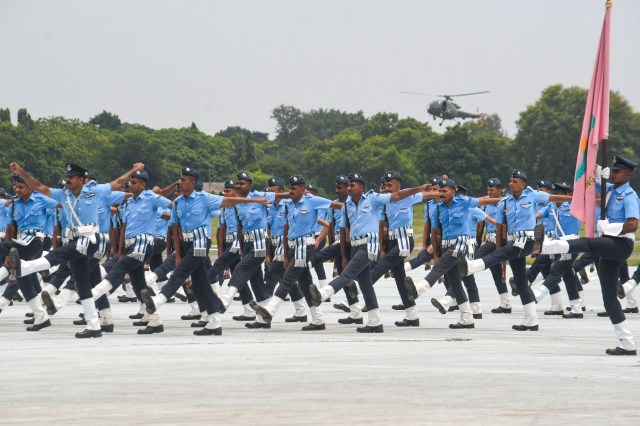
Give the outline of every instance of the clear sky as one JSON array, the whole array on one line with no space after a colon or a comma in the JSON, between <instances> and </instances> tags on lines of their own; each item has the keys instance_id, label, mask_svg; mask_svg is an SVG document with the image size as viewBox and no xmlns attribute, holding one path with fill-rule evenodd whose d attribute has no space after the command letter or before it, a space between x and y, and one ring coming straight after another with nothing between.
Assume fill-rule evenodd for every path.
<instances>
[{"instance_id":1,"label":"clear sky","mask_svg":"<svg viewBox=\"0 0 640 426\"><path fill-rule=\"evenodd\" d=\"M366 115L384 111L432 122L426 113L427 99L398 92L454 93L489 90L489 94L456 99L466 110L499 114L509 135L515 135L517 115L538 98L542 89L551 84L589 86L605 9L603 0L438 0L363 0L307 1L299 0L209 1L179 0L42 1L0 0L0 107L10 107L15 122L17 108L26 107L33 118L56 115L87 120L104 109L119 115L123 121L143 124L153 128L189 126L192 121L209 134L233 125L274 134L275 123L270 117L272 108L284 103L303 109L332 108L353 112L363 110ZM640 111L640 0L613 0L612 19L611 89L620 91L636 111Z\"/></svg>"}]
</instances>

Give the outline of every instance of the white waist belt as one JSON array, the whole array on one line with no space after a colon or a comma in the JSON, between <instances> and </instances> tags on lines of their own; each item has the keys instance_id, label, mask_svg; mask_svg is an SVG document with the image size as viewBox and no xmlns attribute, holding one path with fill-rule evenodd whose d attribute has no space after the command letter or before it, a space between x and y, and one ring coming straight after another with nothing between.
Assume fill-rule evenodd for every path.
<instances>
[{"instance_id":1,"label":"white waist belt","mask_svg":"<svg viewBox=\"0 0 640 426\"><path fill-rule=\"evenodd\" d=\"M305 239L305 244L308 245L314 245L315 243L315 238L312 236L306 236ZM295 248L296 246L296 239L290 239L289 238L288 243L289 248Z\"/></svg>"},{"instance_id":2,"label":"white waist belt","mask_svg":"<svg viewBox=\"0 0 640 426\"><path fill-rule=\"evenodd\" d=\"M393 230L389 230L388 235L390 240L394 240L401 236L400 234L401 230L405 230L407 235L407 236L412 237L414 236L414 230L410 227L404 227L402 228L398 228Z\"/></svg>"},{"instance_id":3,"label":"white waist belt","mask_svg":"<svg viewBox=\"0 0 640 426\"><path fill-rule=\"evenodd\" d=\"M45 236L44 232L38 231L27 231L23 232L20 232L17 237L19 238L17 239L21 239L24 237L30 236L34 236L40 238L44 238Z\"/></svg>"},{"instance_id":4,"label":"white waist belt","mask_svg":"<svg viewBox=\"0 0 640 426\"><path fill-rule=\"evenodd\" d=\"M444 247L445 246L449 246L455 244L457 240L457 238L452 238L454 239L445 239L441 241L441 245Z\"/></svg>"},{"instance_id":5,"label":"white waist belt","mask_svg":"<svg viewBox=\"0 0 640 426\"><path fill-rule=\"evenodd\" d=\"M351 246L354 247L355 247L367 244L368 239L367 239L366 235L365 237L352 239L350 241Z\"/></svg>"},{"instance_id":6,"label":"white waist belt","mask_svg":"<svg viewBox=\"0 0 640 426\"><path fill-rule=\"evenodd\" d=\"M254 238L255 232L260 230L259 228L258 230L252 231L246 232L248 233L243 233L244 241L247 242L253 242L254 240ZM261 230L266 234L266 230L264 229Z\"/></svg>"},{"instance_id":7,"label":"white waist belt","mask_svg":"<svg viewBox=\"0 0 640 426\"><path fill-rule=\"evenodd\" d=\"M509 242L514 241L520 238L526 237L529 238L533 238L534 236L534 231L521 231L517 232L508 234L507 241Z\"/></svg>"}]
</instances>

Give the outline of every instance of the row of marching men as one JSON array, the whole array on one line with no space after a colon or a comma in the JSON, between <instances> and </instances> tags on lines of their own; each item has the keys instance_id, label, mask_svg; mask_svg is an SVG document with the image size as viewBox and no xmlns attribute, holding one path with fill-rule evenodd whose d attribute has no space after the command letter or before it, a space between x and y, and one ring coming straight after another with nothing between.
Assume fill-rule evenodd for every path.
<instances>
[{"instance_id":1,"label":"row of marching men","mask_svg":"<svg viewBox=\"0 0 640 426\"><path fill-rule=\"evenodd\" d=\"M534 242L542 243L545 228L536 227L535 203L570 202L571 196L531 190L524 171L515 170L509 182L510 194L507 198L491 197L474 198L459 194L453 179L443 178L415 188L400 189L402 180L398 172L390 171L383 176L384 192L365 191L365 178L357 173L336 177L336 188L346 186L346 197L330 200L308 194L303 176L292 176L289 180L289 193L253 191L251 175L246 172L239 173L233 187L236 196L218 196L196 191L198 171L184 167L180 180L181 195L173 202L146 189L148 176L141 163L116 181L101 185L87 179L88 171L76 165L68 165L65 189L49 189L12 162L11 169L30 188L43 197L43 206L62 205L68 224L67 243L53 250L43 257L23 249L41 238L37 231L17 226L22 235L7 244L18 244L8 252L11 273L22 286L32 274L67 262L81 301L87 328L76 337L99 337L110 313L107 308L100 309L101 327L96 304L117 287L127 274L148 315L142 334L161 332L163 327L157 310L171 298L189 277L200 311L207 313L207 321L196 334L221 334L221 317L237 293L257 313L255 322L246 324L250 328L269 328L271 320L286 298L290 295L297 310L291 321L304 317L303 297L310 310L312 322L302 330L320 330L326 328L319 304L346 286L350 314L343 323L363 323L355 282L359 284L368 312L368 323L356 331L366 333L383 332L383 327L373 283L392 270L407 316L395 325L410 326L419 324L414 300L444 276L448 290L446 298L431 301L443 313L455 299L462 318L450 328L473 328L475 318L481 317L475 282L466 279L468 299L460 277L485 268L494 268L509 259L525 312L524 323L513 326L515 330L537 330L536 297L528 284L524 259L533 249ZM108 237L98 230L97 205L128 179L130 185L120 254L104 277L96 260ZM415 284L403 274L412 264L403 262L413 249L412 206L431 198L440 200L428 204L431 244L420 256L433 256L437 261L425 279ZM209 283L232 264L208 267L211 216L226 206L234 212L220 221L225 226L233 216L236 220L235 238L225 231L220 260L226 251L238 254L228 286L218 296ZM175 250L163 264L173 270L166 284L157 292L147 286L159 278L156 268L145 278L144 263L154 251L153 219L160 208L171 208L170 221ZM341 256L340 274L327 285L319 287L313 284L309 268L328 258ZM334 251L315 256L318 211L334 209L330 226L336 242L321 251ZM475 252L473 220L485 220L489 215L476 207L497 205L495 217L488 221L502 225L493 238L489 229L486 242ZM563 253L536 296L541 299L547 292L556 295L558 278L571 268L574 258ZM605 299L605 305L623 345L610 351L617 354L635 351L625 322L611 312ZM562 223L561 216L566 209L549 209L538 215L553 215L563 244L574 244L569 223ZM579 290L567 284L571 305L570 319L581 316ZM264 284L261 265L267 257L273 272L270 283L280 283L272 294ZM283 217L285 224L282 236L268 234L269 218ZM614 156L613 176L620 175L617 170L633 170L633 161ZM581 244L581 251L599 255L600 267L609 255L598 252L600 245ZM35 329L45 328L48 322L34 301ZM500 270L501 311L509 311L504 280ZM41 297L48 310L54 312L59 308L47 290ZM499 248L500 235L506 227L507 241ZM616 243L631 233L624 228L624 236L613 236ZM556 190L567 193L571 189L560 183ZM612 191L629 182L613 183ZM388 230L381 229L381 219L386 219ZM246 291L249 281L254 293ZM390 240L381 244L380 236Z\"/></svg>"}]
</instances>

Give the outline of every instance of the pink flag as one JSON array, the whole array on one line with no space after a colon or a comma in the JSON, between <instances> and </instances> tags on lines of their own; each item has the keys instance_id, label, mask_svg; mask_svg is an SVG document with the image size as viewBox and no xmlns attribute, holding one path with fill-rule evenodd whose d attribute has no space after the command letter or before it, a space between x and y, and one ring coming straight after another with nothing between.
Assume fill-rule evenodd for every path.
<instances>
[{"instance_id":1,"label":"pink flag","mask_svg":"<svg viewBox=\"0 0 640 426\"><path fill-rule=\"evenodd\" d=\"M576 166L574 189L571 211L572 215L585 223L587 237L593 237L595 232L596 185L596 171L597 149L601 141L608 138L609 118L609 53L610 31L610 16L611 2L607 1L604 21L595 64L585 110Z\"/></svg>"}]
</instances>

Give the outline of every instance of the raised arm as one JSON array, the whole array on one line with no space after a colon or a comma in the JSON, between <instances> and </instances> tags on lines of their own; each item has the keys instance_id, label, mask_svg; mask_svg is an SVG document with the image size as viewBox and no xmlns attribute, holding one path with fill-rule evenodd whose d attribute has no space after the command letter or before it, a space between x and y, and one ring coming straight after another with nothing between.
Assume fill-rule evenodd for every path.
<instances>
[{"instance_id":1,"label":"raised arm","mask_svg":"<svg viewBox=\"0 0 640 426\"><path fill-rule=\"evenodd\" d=\"M42 183L38 180L32 176L27 173L17 162L11 162L10 165L10 171L15 174L18 174L25 182L29 187L36 191L41 193L46 196L50 197L51 193L50 188Z\"/></svg>"},{"instance_id":2,"label":"raised arm","mask_svg":"<svg viewBox=\"0 0 640 426\"><path fill-rule=\"evenodd\" d=\"M225 196L220 206L221 208L244 203L250 203L248 202L255 203L265 205L265 206L269 204L266 198L257 198L235 197L227 197Z\"/></svg>"},{"instance_id":3,"label":"raised arm","mask_svg":"<svg viewBox=\"0 0 640 426\"><path fill-rule=\"evenodd\" d=\"M144 163L135 163L132 168L127 172L116 179L110 182L111 190L115 190L123 186L129 179L131 174L135 173L138 170L144 169Z\"/></svg>"},{"instance_id":4,"label":"raised arm","mask_svg":"<svg viewBox=\"0 0 640 426\"><path fill-rule=\"evenodd\" d=\"M390 198L390 202L398 201L406 198L410 196L418 193L422 193L426 192L428 185L429 184L425 184L418 187L410 188L403 189L396 192L392 193Z\"/></svg>"}]
</instances>

